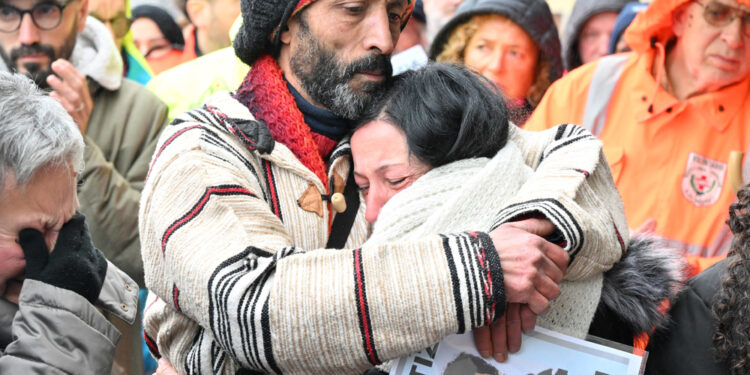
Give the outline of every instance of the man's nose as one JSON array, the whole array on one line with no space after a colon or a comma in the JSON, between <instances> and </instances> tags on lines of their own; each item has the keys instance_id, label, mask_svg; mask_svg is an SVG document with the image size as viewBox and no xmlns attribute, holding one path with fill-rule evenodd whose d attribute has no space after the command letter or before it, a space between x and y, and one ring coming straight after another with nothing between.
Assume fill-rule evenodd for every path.
<instances>
[{"instance_id":1,"label":"man's nose","mask_svg":"<svg viewBox=\"0 0 750 375\"><path fill-rule=\"evenodd\" d=\"M376 49L379 53L390 56L393 51L400 32L400 28L396 28L395 35L390 23L388 9L384 8L373 12L369 17L364 29L367 34L364 40L365 44L365 48L369 51Z\"/></svg>"},{"instance_id":2,"label":"man's nose","mask_svg":"<svg viewBox=\"0 0 750 375\"><path fill-rule=\"evenodd\" d=\"M40 42L40 34L41 30L35 25L30 14L24 14L22 17L20 26L18 32L18 40L21 44L25 45L29 45Z\"/></svg>"},{"instance_id":3,"label":"man's nose","mask_svg":"<svg viewBox=\"0 0 750 375\"><path fill-rule=\"evenodd\" d=\"M742 47L745 43L745 39L748 38L744 33L745 26L742 17L735 16L731 23L727 25L722 29L721 38L728 44L730 48L735 49Z\"/></svg>"}]
</instances>

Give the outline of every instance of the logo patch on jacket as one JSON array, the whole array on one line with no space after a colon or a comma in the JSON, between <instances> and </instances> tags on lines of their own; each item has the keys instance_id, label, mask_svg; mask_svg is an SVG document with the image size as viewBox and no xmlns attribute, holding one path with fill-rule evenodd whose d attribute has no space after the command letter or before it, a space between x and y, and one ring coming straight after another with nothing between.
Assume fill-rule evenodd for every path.
<instances>
[{"instance_id":1,"label":"logo patch on jacket","mask_svg":"<svg viewBox=\"0 0 750 375\"><path fill-rule=\"evenodd\" d=\"M686 167L682 182L682 190L684 197L697 206L702 206L711 205L717 202L723 189L727 168L727 164L704 157L695 153L691 153L688 158Z\"/></svg>"}]
</instances>

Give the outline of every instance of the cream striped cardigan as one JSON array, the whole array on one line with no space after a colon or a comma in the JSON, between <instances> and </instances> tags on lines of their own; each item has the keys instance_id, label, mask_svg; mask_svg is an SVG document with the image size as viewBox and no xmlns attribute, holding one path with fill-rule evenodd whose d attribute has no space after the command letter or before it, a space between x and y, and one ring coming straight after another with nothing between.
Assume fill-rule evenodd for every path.
<instances>
[{"instance_id":1,"label":"cream striped cardigan","mask_svg":"<svg viewBox=\"0 0 750 375\"><path fill-rule=\"evenodd\" d=\"M414 352L450 334L485 325L503 313L505 300L499 257L486 233L466 233L435 235L412 241L361 247L368 233L362 204L344 250L324 250L328 235L329 209L324 203L321 214L302 209L299 200L312 189L323 195L327 190L311 171L305 168L284 145L275 144L270 151L267 131L256 126L252 132L242 131L238 124L254 120L249 110L224 92L209 99L204 108L186 113L162 133L141 198L140 229L146 284L158 297L150 299L144 318L144 333L152 350L167 358L182 373L233 373L239 366L265 373L304 374L357 373L385 360ZM617 195L609 186L589 186L584 173L609 174L605 161L599 159L601 144L592 137L561 133L527 153L534 167L546 165L559 169L565 160L554 159L556 149L578 145L597 159L576 173L585 189ZM551 217L565 238L569 250L580 248L586 236L604 235L581 230L581 219L562 207L538 196L542 190L530 195L534 202L521 200L498 219L509 220L521 213L535 210ZM344 141L332 154L328 175L344 181L351 169L348 144ZM613 223L623 233L628 233L623 219Z\"/></svg>"}]
</instances>

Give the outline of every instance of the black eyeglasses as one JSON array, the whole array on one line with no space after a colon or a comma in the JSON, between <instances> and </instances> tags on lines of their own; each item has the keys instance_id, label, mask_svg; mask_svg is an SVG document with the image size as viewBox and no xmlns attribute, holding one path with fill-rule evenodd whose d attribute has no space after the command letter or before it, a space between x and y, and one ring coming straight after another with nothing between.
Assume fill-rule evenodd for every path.
<instances>
[{"instance_id":1,"label":"black eyeglasses","mask_svg":"<svg viewBox=\"0 0 750 375\"><path fill-rule=\"evenodd\" d=\"M25 14L29 14L34 24L41 30L51 30L57 27L61 22L63 10L75 0L70 0L62 4L52 1L39 3L35 5L30 9L20 9L8 4L0 3L0 32L10 33L19 29Z\"/></svg>"},{"instance_id":2,"label":"black eyeglasses","mask_svg":"<svg viewBox=\"0 0 750 375\"><path fill-rule=\"evenodd\" d=\"M703 17L708 24L715 27L724 27L732 23L737 18L739 18L741 23L743 32L746 36L750 36L750 12L744 11L716 1L704 4L699 1L693 0L704 8Z\"/></svg>"}]
</instances>

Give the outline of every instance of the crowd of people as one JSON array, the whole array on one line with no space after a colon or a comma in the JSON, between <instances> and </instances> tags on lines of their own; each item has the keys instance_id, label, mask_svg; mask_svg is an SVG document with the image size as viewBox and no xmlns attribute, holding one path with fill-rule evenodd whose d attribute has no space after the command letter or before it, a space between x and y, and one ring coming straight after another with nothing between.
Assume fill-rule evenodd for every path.
<instances>
[{"instance_id":1,"label":"crowd of people","mask_svg":"<svg viewBox=\"0 0 750 375\"><path fill-rule=\"evenodd\" d=\"M434 344L451 334L471 332L480 356L503 362L523 347L522 335L538 326L578 338L593 336L647 350L646 374L750 374L750 75L750 0L577 0L561 28L544 0L0 0L0 347L0 373L173 374L386 374L392 361ZM396 76L390 58L416 50L430 61Z\"/></svg>"}]
</instances>

